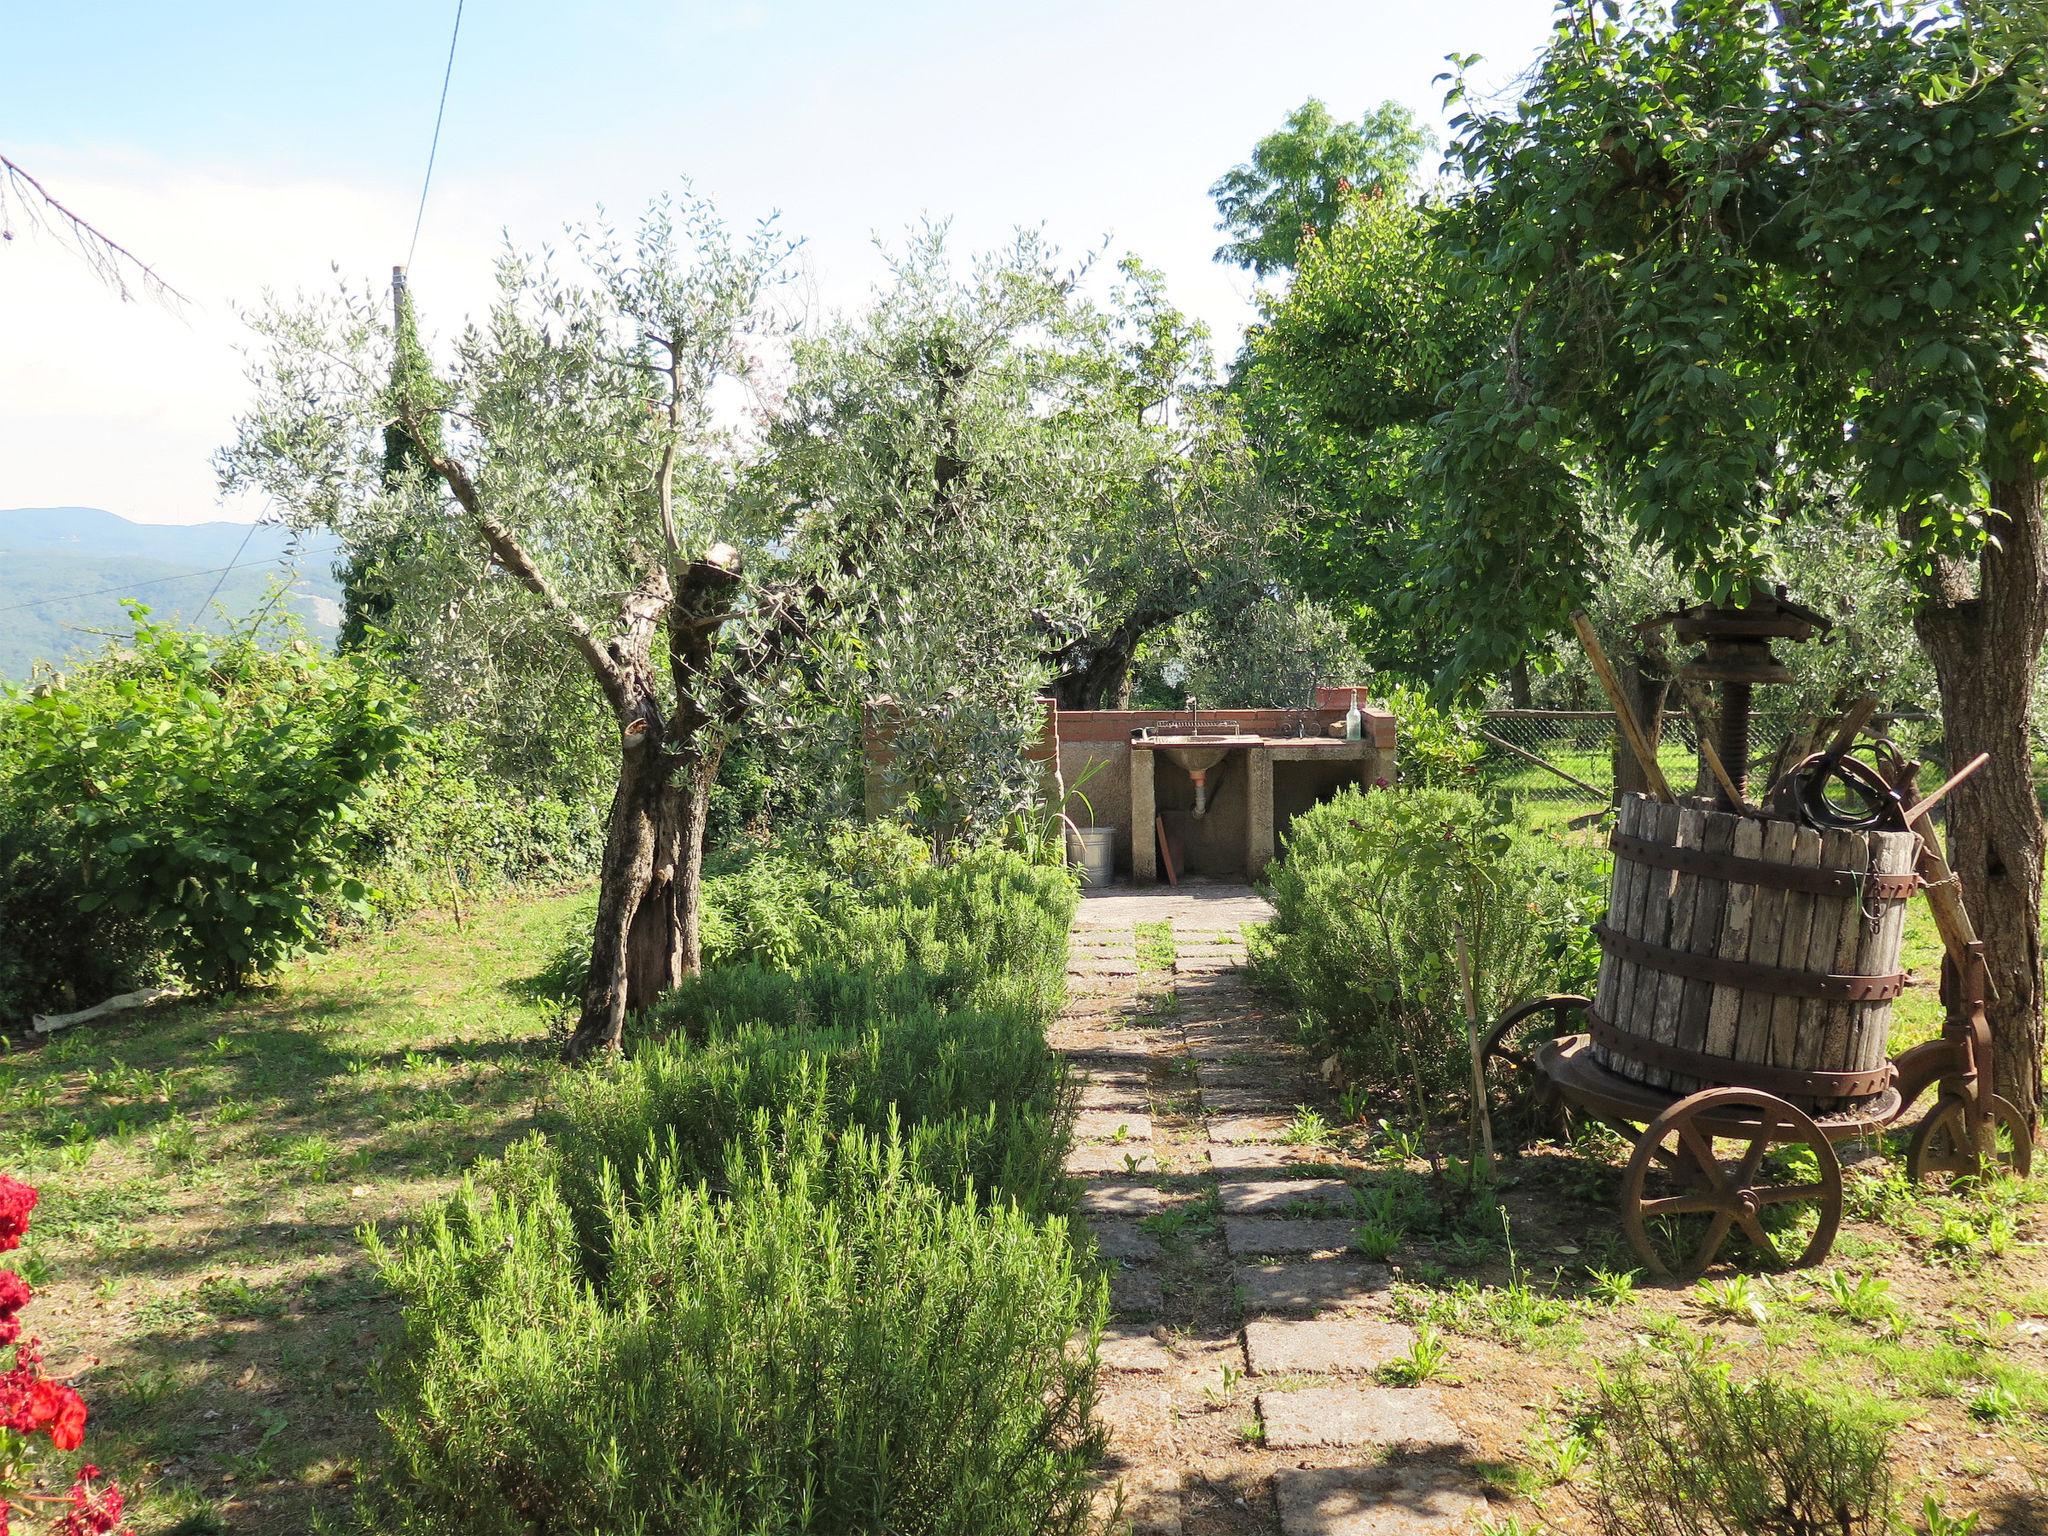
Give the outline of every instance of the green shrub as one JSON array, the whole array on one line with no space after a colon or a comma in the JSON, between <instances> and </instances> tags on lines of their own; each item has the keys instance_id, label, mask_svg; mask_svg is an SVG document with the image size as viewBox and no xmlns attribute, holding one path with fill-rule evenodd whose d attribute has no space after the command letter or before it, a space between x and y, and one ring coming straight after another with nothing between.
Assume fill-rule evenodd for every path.
<instances>
[{"instance_id":1,"label":"green shrub","mask_svg":"<svg viewBox=\"0 0 2048 1536\"><path fill-rule=\"evenodd\" d=\"M542 1179L524 1196L468 1195L377 1257L404 1304L409 1347L390 1426L397 1530L516 1536L535 1531L770 1536L797 1532L1064 1533L1086 1528L1089 1468L1103 1448L1093 1425L1093 1353L1069 1350L1070 1337L1098 1335L1106 1299L1077 1273L1063 1224L947 1196L918 1177L900 1138L854 1130L832 1138L815 1115L793 1110L772 1136L766 1123L727 1162L722 1199L667 1167L651 1171L634 1202L606 1193L615 1260L599 1285L583 1278L571 1212Z\"/></svg>"},{"instance_id":2,"label":"green shrub","mask_svg":"<svg viewBox=\"0 0 2048 1536\"><path fill-rule=\"evenodd\" d=\"M964 1011L887 1019L866 1027L787 1031L732 1020L706 1045L675 1036L644 1044L626 1062L593 1066L563 1078L548 1126L561 1190L589 1253L599 1261L609 1247L607 1186L615 1182L628 1204L639 1198L651 1155L683 1183L716 1178L731 1141L761 1116L797 1104L833 1130L855 1125L877 1133L900 1122L908 1162L927 1182L963 1200L971 1190L1041 1213L1065 1207L1064 1155L1072 1115L1062 1069L1035 1018ZM760 991L746 1001L756 1008L778 993L773 977L751 973Z\"/></svg>"},{"instance_id":3,"label":"green shrub","mask_svg":"<svg viewBox=\"0 0 2048 1536\"><path fill-rule=\"evenodd\" d=\"M1254 958L1261 977L1285 990L1324 1045L1341 1053L1354 1071L1385 1086L1415 1076L1428 1094L1461 1090L1469 1079L1462 990L1455 953L1461 933L1469 948L1482 1021L1523 996L1586 986L1597 962L1586 928L1604 900L1604 862L1591 850L1503 825L1478 797L1457 791L1407 789L1363 794L1352 789L1294 819L1280 861L1268 873L1277 918L1258 934Z\"/></svg>"},{"instance_id":4,"label":"green shrub","mask_svg":"<svg viewBox=\"0 0 2048 1536\"><path fill-rule=\"evenodd\" d=\"M103 907L89 919L78 910L89 889L84 872L66 849L59 819L17 799L0 788L0 1024L43 1012L67 1012L159 978L163 966L150 930L138 918ZM0 782L7 778L6 765L0 761Z\"/></svg>"},{"instance_id":5,"label":"green shrub","mask_svg":"<svg viewBox=\"0 0 2048 1536\"><path fill-rule=\"evenodd\" d=\"M1744 1382L1724 1366L1687 1354L1661 1379L1634 1363L1601 1380L1597 1405L1599 1488L1605 1525L1619 1536L1874 1536L1888 1529L1892 1506L1887 1427L1874 1413L1825 1401L1811 1390L1766 1374Z\"/></svg>"},{"instance_id":6,"label":"green shrub","mask_svg":"<svg viewBox=\"0 0 2048 1536\"><path fill-rule=\"evenodd\" d=\"M366 793L340 835L339 858L367 889L370 906L384 919L451 899L464 900L524 885L563 883L590 874L604 839L604 806L530 795L478 768L486 752L476 732L456 722L415 731L391 764L366 786Z\"/></svg>"},{"instance_id":7,"label":"green shrub","mask_svg":"<svg viewBox=\"0 0 2048 1536\"><path fill-rule=\"evenodd\" d=\"M1397 684L1388 691L1385 705L1395 716L1399 739L1398 762L1401 782L1405 787L1448 789L1469 788L1475 781L1485 750L1475 732L1478 721L1467 713L1439 708L1424 690Z\"/></svg>"},{"instance_id":8,"label":"green shrub","mask_svg":"<svg viewBox=\"0 0 2048 1536\"><path fill-rule=\"evenodd\" d=\"M150 622L146 607L131 603L134 638L77 672L0 694L0 760L14 824L28 807L53 859L73 874L78 892L71 910L87 929L140 930L186 982L209 992L233 988L272 965L314 934L321 897L359 905L367 892L342 866L337 835L372 775L395 758L409 731L398 695L372 668L327 656L300 638L273 647L252 631L222 637Z\"/></svg>"}]
</instances>

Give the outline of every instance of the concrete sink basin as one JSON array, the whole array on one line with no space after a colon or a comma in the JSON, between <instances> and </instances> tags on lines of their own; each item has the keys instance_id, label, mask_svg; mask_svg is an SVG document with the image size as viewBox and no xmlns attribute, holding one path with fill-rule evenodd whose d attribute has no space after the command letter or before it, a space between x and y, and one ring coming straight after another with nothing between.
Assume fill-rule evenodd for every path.
<instances>
[{"instance_id":1,"label":"concrete sink basin","mask_svg":"<svg viewBox=\"0 0 2048 1536\"><path fill-rule=\"evenodd\" d=\"M1224 761L1231 751L1261 745L1262 737L1238 732L1234 725L1219 731L1165 732L1150 729L1134 739L1134 744L1160 752L1189 774L1194 784L1196 795L1193 814L1200 819L1207 811L1208 774Z\"/></svg>"},{"instance_id":2,"label":"concrete sink basin","mask_svg":"<svg viewBox=\"0 0 2048 1536\"><path fill-rule=\"evenodd\" d=\"M1171 761L1191 774L1204 773L1218 765L1230 751L1258 745L1261 738L1250 735L1195 735L1153 736L1149 740L1153 749L1165 753Z\"/></svg>"}]
</instances>

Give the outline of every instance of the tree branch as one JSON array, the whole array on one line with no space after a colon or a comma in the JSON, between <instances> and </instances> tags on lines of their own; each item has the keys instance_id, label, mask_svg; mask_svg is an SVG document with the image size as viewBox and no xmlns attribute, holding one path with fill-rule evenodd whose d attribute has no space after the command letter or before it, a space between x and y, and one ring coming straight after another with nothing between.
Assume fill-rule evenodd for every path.
<instances>
[{"instance_id":1,"label":"tree branch","mask_svg":"<svg viewBox=\"0 0 2048 1536\"><path fill-rule=\"evenodd\" d=\"M465 466L449 455L428 448L417 417L408 404L401 404L399 414L427 466L447 485L451 494L470 516L495 561L541 599L555 621L587 663L617 716L623 719L630 711L625 670L540 570L511 530L484 508L476 484Z\"/></svg>"},{"instance_id":2,"label":"tree branch","mask_svg":"<svg viewBox=\"0 0 2048 1536\"><path fill-rule=\"evenodd\" d=\"M123 272L132 267L152 296L180 304L191 302L189 297L169 283L155 269L58 200L35 177L4 155L0 155L0 220L4 220L10 187L21 202L28 221L40 227L49 227L52 221L71 236L81 255L100 280L113 286L123 301L132 298ZM0 239L12 239L12 231L0 226Z\"/></svg>"}]
</instances>

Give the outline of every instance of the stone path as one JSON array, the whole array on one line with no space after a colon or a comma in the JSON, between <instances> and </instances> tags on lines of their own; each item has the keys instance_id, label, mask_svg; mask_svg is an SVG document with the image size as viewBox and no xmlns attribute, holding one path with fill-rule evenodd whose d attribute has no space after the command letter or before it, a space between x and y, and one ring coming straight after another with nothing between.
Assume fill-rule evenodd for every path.
<instances>
[{"instance_id":1,"label":"stone path","mask_svg":"<svg viewBox=\"0 0 2048 1536\"><path fill-rule=\"evenodd\" d=\"M1067 1169L1082 1185L1079 1207L1111 1272L1112 1323L1101 1344L1102 1413L1114 1436L1104 1502L1134 1536L1194 1536L1242 1530L1296 1536L1440 1536L1476 1530L1487 1509L1470 1468L1474 1453L1437 1388L1380 1386L1372 1373L1410 1347L1410 1332L1387 1312L1388 1272L1349 1254L1358 1197L1347 1161L1331 1148L1298 1144L1314 1127L1295 1113L1317 1096L1309 1061L1288 1041L1287 1021L1263 1009L1244 976L1244 927L1271 916L1267 904L1246 888L1191 883L1176 890L1111 888L1084 898L1070 934L1069 1006L1052 1036L1081 1085L1075 1143ZM1157 924L1171 924L1171 971L1158 964Z\"/></svg>"}]
</instances>

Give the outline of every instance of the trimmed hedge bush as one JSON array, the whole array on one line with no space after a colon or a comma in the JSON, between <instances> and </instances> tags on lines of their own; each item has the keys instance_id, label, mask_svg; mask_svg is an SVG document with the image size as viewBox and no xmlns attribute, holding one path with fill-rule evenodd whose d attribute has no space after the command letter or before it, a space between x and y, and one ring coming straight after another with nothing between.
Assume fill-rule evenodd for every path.
<instances>
[{"instance_id":1,"label":"trimmed hedge bush","mask_svg":"<svg viewBox=\"0 0 2048 1536\"><path fill-rule=\"evenodd\" d=\"M651 1156L685 1182L716 1178L731 1142L764 1114L797 1105L832 1130L854 1125L878 1133L899 1122L910 1166L935 1187L964 1199L970 1189L1042 1214L1064 1208L1066 1187L1059 1171L1071 1124L1071 1099L1059 1061L1046 1048L1041 1022L1017 1014L921 1013L861 1028L780 1033L755 1022L702 1046L675 1038L644 1045L629 1062L578 1073L564 1080L546 1151L594 1264L609 1250L607 1182L615 1182L628 1203L638 1198Z\"/></svg>"},{"instance_id":2,"label":"trimmed hedge bush","mask_svg":"<svg viewBox=\"0 0 2048 1536\"><path fill-rule=\"evenodd\" d=\"M1068 1342L1098 1334L1106 1301L1100 1281L1082 1279L1061 1212L1071 1100L1043 1028L1063 996L1065 936L1076 894L1068 875L996 849L936 869L871 830L842 836L814 866L771 853L720 879L718 940L729 959L663 1001L629 1059L564 1070L539 1134L516 1146L437 1218L374 1251L404 1305L408 1336L385 1417L393 1438L392 1527L478 1536L535 1532L1076 1532L1088 1518L1087 1469L1102 1450L1092 1419L1094 1357Z\"/></svg>"},{"instance_id":3,"label":"trimmed hedge bush","mask_svg":"<svg viewBox=\"0 0 2048 1536\"><path fill-rule=\"evenodd\" d=\"M1254 969L1296 1003L1310 1032L1365 1079L1384 1085L1418 1080L1424 1093L1461 1092L1468 1080L1463 998L1455 951L1461 933L1471 953L1481 1018L1489 1019L1518 999L1544 992L1579 990L1590 983L1597 960L1587 927L1605 901L1605 860L1592 849L1515 829L1473 794L1434 788L1367 792L1350 789L1293 820L1281 860L1268 873L1276 919L1254 935Z\"/></svg>"},{"instance_id":4,"label":"trimmed hedge bush","mask_svg":"<svg viewBox=\"0 0 2048 1536\"><path fill-rule=\"evenodd\" d=\"M1102 1286L1079 1275L1062 1226L942 1193L919 1176L900 1137L853 1130L832 1138L813 1112L790 1110L778 1130L735 1146L717 1195L663 1165L647 1171L638 1201L605 1190L614 1261L599 1285L584 1278L570 1209L545 1183L511 1198L470 1191L449 1211L377 1256L405 1303L409 1346L399 1405L386 1413L403 1504L399 1529L512 1536L541 1532L771 1536L795 1532L1008 1533L1079 1531L1088 1516L1088 1469L1103 1448L1092 1420L1094 1358L1068 1350L1071 1336L1098 1337L1106 1303Z\"/></svg>"}]
</instances>

